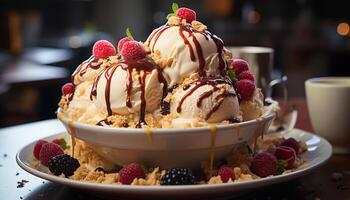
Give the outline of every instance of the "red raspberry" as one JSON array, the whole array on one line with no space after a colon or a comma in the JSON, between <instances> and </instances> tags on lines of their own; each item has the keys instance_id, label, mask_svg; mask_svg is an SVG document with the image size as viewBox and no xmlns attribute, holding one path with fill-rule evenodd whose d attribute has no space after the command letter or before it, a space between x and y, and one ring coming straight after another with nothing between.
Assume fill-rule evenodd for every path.
<instances>
[{"instance_id":1,"label":"red raspberry","mask_svg":"<svg viewBox=\"0 0 350 200\"><path fill-rule=\"evenodd\" d=\"M281 146L285 146L293 148L296 154L300 153L299 152L300 146L299 142L298 142L293 138L289 138L287 139L279 145Z\"/></svg>"},{"instance_id":2,"label":"red raspberry","mask_svg":"<svg viewBox=\"0 0 350 200\"><path fill-rule=\"evenodd\" d=\"M224 166L220 168L218 174L221 178L222 181L226 183L227 182L228 182L231 177L232 181L235 179L235 175L233 170L230 167Z\"/></svg>"},{"instance_id":3,"label":"red raspberry","mask_svg":"<svg viewBox=\"0 0 350 200\"><path fill-rule=\"evenodd\" d=\"M54 143L47 143L43 145L42 146L42 147L39 154L39 159L42 164L46 166L49 160L53 157L57 155L65 154L62 148L58 145Z\"/></svg>"},{"instance_id":4,"label":"red raspberry","mask_svg":"<svg viewBox=\"0 0 350 200\"><path fill-rule=\"evenodd\" d=\"M240 96L242 100L251 100L254 94L255 88L255 84L250 80L238 80L235 85Z\"/></svg>"},{"instance_id":5,"label":"red raspberry","mask_svg":"<svg viewBox=\"0 0 350 200\"><path fill-rule=\"evenodd\" d=\"M124 58L126 61L133 60L138 60L142 59L146 57L146 53L144 49L140 43L135 41L131 41L124 43L121 53L121 54Z\"/></svg>"},{"instance_id":6,"label":"red raspberry","mask_svg":"<svg viewBox=\"0 0 350 200\"><path fill-rule=\"evenodd\" d=\"M75 86L71 83L67 83L63 85L61 89L63 95L67 95L73 93L75 89Z\"/></svg>"},{"instance_id":7,"label":"red raspberry","mask_svg":"<svg viewBox=\"0 0 350 200\"><path fill-rule=\"evenodd\" d=\"M100 40L96 42L95 43L93 47L93 55L96 59L100 59L100 58L104 59L110 57L108 56L112 56L116 55L116 50L114 46L109 41L105 40Z\"/></svg>"},{"instance_id":8,"label":"red raspberry","mask_svg":"<svg viewBox=\"0 0 350 200\"><path fill-rule=\"evenodd\" d=\"M234 70L237 77L240 73L241 73L245 71L249 70L249 66L248 62L242 59L234 59L231 63L229 67L229 68Z\"/></svg>"},{"instance_id":9,"label":"red raspberry","mask_svg":"<svg viewBox=\"0 0 350 200\"><path fill-rule=\"evenodd\" d=\"M51 142L61 146L61 140L59 139L55 139Z\"/></svg>"},{"instance_id":10,"label":"red raspberry","mask_svg":"<svg viewBox=\"0 0 350 200\"><path fill-rule=\"evenodd\" d=\"M272 154L267 152L263 152L255 155L251 164L251 171L257 175L261 177L265 177L271 175L276 171L277 167L277 162L276 157Z\"/></svg>"},{"instance_id":11,"label":"red raspberry","mask_svg":"<svg viewBox=\"0 0 350 200\"><path fill-rule=\"evenodd\" d=\"M122 38L120 41L119 39L118 46L118 52L121 53L122 49L122 48L126 42L132 41L131 40L131 39L127 37Z\"/></svg>"},{"instance_id":12,"label":"red raspberry","mask_svg":"<svg viewBox=\"0 0 350 200\"><path fill-rule=\"evenodd\" d=\"M135 178L145 178L145 174L142 168L139 164L135 163L132 163L127 166L123 168L119 171L119 181L123 184L131 184Z\"/></svg>"},{"instance_id":13,"label":"red raspberry","mask_svg":"<svg viewBox=\"0 0 350 200\"><path fill-rule=\"evenodd\" d=\"M188 8L179 8L176 13L176 17L177 16L182 19L185 19L187 23L191 23L192 21L196 20L196 12Z\"/></svg>"},{"instance_id":14,"label":"red raspberry","mask_svg":"<svg viewBox=\"0 0 350 200\"><path fill-rule=\"evenodd\" d=\"M294 165L295 160L296 156L294 149L290 147L284 146L280 146L276 148L275 155L278 160L282 160L286 162L285 170L286 169L291 169Z\"/></svg>"},{"instance_id":15,"label":"red raspberry","mask_svg":"<svg viewBox=\"0 0 350 200\"><path fill-rule=\"evenodd\" d=\"M38 140L35 145L33 150L33 154L36 159L39 159L39 154L41 149L44 144L48 143L47 141L43 140Z\"/></svg>"},{"instance_id":16,"label":"red raspberry","mask_svg":"<svg viewBox=\"0 0 350 200\"><path fill-rule=\"evenodd\" d=\"M254 76L255 75L251 72L247 70L248 71L244 71L239 74L238 79L241 80L245 80L243 79L247 80L251 80L253 83L255 79Z\"/></svg>"}]
</instances>

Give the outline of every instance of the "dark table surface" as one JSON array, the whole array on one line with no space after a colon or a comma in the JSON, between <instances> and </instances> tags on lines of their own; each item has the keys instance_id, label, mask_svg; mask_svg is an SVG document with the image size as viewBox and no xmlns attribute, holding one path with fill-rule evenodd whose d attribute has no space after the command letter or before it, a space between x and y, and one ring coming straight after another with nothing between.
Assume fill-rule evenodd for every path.
<instances>
[{"instance_id":1,"label":"dark table surface","mask_svg":"<svg viewBox=\"0 0 350 200\"><path fill-rule=\"evenodd\" d=\"M27 199L36 200L53 199L58 200L62 199L66 200L71 199L103 199L90 193L61 185L49 182L31 175L23 170L16 164L15 157L17 151L23 146L31 142L43 137L64 131L64 127L56 120L54 119L0 129L0 199ZM285 200L289 199L322 200L326 199L337 200L350 200L350 155L333 155L329 161L321 167L312 173L303 177L285 183L254 190L240 197L239 199L259 199L268 200L281 199ZM297 127L305 130L312 131L305 104L304 99L296 99L291 101L291 104L295 104L298 108L299 112L299 117L297 123ZM17 188L18 183L23 180L29 181L22 187ZM341 175L341 180L336 180L333 178L336 172ZM118 200L118 197L113 198Z\"/></svg>"}]
</instances>

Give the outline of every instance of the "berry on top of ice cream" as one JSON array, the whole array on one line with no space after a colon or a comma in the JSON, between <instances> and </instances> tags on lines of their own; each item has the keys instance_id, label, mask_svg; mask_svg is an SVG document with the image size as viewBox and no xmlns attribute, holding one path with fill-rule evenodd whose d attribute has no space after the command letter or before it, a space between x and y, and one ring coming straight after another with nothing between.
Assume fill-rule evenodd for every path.
<instances>
[{"instance_id":1,"label":"berry on top of ice cream","mask_svg":"<svg viewBox=\"0 0 350 200\"><path fill-rule=\"evenodd\" d=\"M93 54L95 58L100 59L104 59L110 57L108 56L112 56L116 55L116 50L114 46L109 41L105 40L100 40L96 42L95 43L93 46Z\"/></svg>"},{"instance_id":2,"label":"berry on top of ice cream","mask_svg":"<svg viewBox=\"0 0 350 200\"><path fill-rule=\"evenodd\" d=\"M71 83L67 83L63 85L61 89L62 90L62 94L65 95L72 94L74 92L75 88L75 86Z\"/></svg>"},{"instance_id":3,"label":"berry on top of ice cream","mask_svg":"<svg viewBox=\"0 0 350 200\"><path fill-rule=\"evenodd\" d=\"M229 68L234 70L235 74L238 76L243 72L249 70L249 66L248 62L242 59L234 59L231 63L229 67Z\"/></svg>"},{"instance_id":4,"label":"berry on top of ice cream","mask_svg":"<svg viewBox=\"0 0 350 200\"><path fill-rule=\"evenodd\" d=\"M255 89L255 84L250 80L245 79L237 81L235 85L240 96L242 100L250 100L253 96Z\"/></svg>"},{"instance_id":5,"label":"berry on top of ice cream","mask_svg":"<svg viewBox=\"0 0 350 200\"><path fill-rule=\"evenodd\" d=\"M123 44L123 46L121 52L120 52L122 56L123 56L126 61L133 61L142 59L146 57L146 53L143 47L139 42L133 41L128 41Z\"/></svg>"},{"instance_id":6,"label":"berry on top of ice cream","mask_svg":"<svg viewBox=\"0 0 350 200\"><path fill-rule=\"evenodd\" d=\"M176 13L176 16L180 17L181 19L185 19L187 23L191 23L191 22L196 20L196 12L191 9L182 7L183 8L179 8Z\"/></svg>"},{"instance_id":7,"label":"berry on top of ice cream","mask_svg":"<svg viewBox=\"0 0 350 200\"><path fill-rule=\"evenodd\" d=\"M254 82L254 74L250 71L246 70L246 71L241 72L238 77L239 80L245 80L243 79L250 80L253 82Z\"/></svg>"},{"instance_id":8,"label":"berry on top of ice cream","mask_svg":"<svg viewBox=\"0 0 350 200\"><path fill-rule=\"evenodd\" d=\"M134 39L129 28L127 28L126 31L126 37L123 38L119 40L118 45L117 44L119 54L120 54L125 43L130 41L134 40Z\"/></svg>"}]
</instances>

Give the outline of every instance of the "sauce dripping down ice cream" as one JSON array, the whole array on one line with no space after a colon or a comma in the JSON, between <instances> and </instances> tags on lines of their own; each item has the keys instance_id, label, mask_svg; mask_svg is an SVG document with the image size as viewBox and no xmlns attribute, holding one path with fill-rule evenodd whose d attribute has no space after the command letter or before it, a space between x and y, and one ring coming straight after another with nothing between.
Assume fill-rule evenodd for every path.
<instances>
[{"instance_id":1,"label":"sauce dripping down ice cream","mask_svg":"<svg viewBox=\"0 0 350 200\"><path fill-rule=\"evenodd\" d=\"M90 98L92 101L94 96L100 102L101 102L99 94L101 91L104 95L104 101L105 107L109 116L114 113L119 114L127 114L129 109L134 109L135 94L136 91L138 97L137 97L140 102L138 111L139 117L136 127L141 129L142 124L146 124L145 120L145 116L147 104L147 100L146 95L148 83L151 84L155 84L163 90L157 91L161 98L152 100L160 104L165 92L164 86L166 90L166 81L162 75L161 70L152 60L147 58L135 61L129 61L121 60L102 71L97 77L94 82L90 93ZM112 87L120 90L124 90L123 93L124 102L116 107L111 104L111 98L120 102L120 96L116 97L110 95L117 95L113 92L122 92L113 90L112 94ZM154 79L146 79L147 76L150 76ZM103 86L99 84L103 79ZM156 77L152 76L156 73ZM121 105L124 108L120 109ZM135 77L137 81L135 84Z\"/></svg>"}]
</instances>

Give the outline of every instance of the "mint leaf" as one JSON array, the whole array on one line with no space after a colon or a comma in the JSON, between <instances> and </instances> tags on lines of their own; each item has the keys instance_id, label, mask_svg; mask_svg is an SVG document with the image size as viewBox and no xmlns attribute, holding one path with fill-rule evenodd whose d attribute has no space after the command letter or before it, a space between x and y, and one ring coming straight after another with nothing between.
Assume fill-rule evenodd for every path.
<instances>
[{"instance_id":1,"label":"mint leaf","mask_svg":"<svg viewBox=\"0 0 350 200\"><path fill-rule=\"evenodd\" d=\"M142 163L141 162L141 167L145 173L146 174L153 172L154 168L146 164Z\"/></svg>"},{"instance_id":2,"label":"mint leaf","mask_svg":"<svg viewBox=\"0 0 350 200\"><path fill-rule=\"evenodd\" d=\"M67 143L64 138L61 138L60 141L60 146L65 150L69 148L69 144L68 146Z\"/></svg>"},{"instance_id":3,"label":"mint leaf","mask_svg":"<svg viewBox=\"0 0 350 200\"><path fill-rule=\"evenodd\" d=\"M237 79L236 76L235 72L232 70L228 70L227 72L227 76L233 81L235 81Z\"/></svg>"},{"instance_id":4,"label":"mint leaf","mask_svg":"<svg viewBox=\"0 0 350 200\"><path fill-rule=\"evenodd\" d=\"M173 13L169 13L166 18L169 19L171 17L176 15Z\"/></svg>"},{"instance_id":5,"label":"mint leaf","mask_svg":"<svg viewBox=\"0 0 350 200\"><path fill-rule=\"evenodd\" d=\"M178 4L176 3L172 3L172 10L174 14L176 13L179 8Z\"/></svg>"},{"instance_id":6,"label":"mint leaf","mask_svg":"<svg viewBox=\"0 0 350 200\"><path fill-rule=\"evenodd\" d=\"M134 40L134 39L131 32L129 26L126 30L126 35L129 39Z\"/></svg>"}]
</instances>

